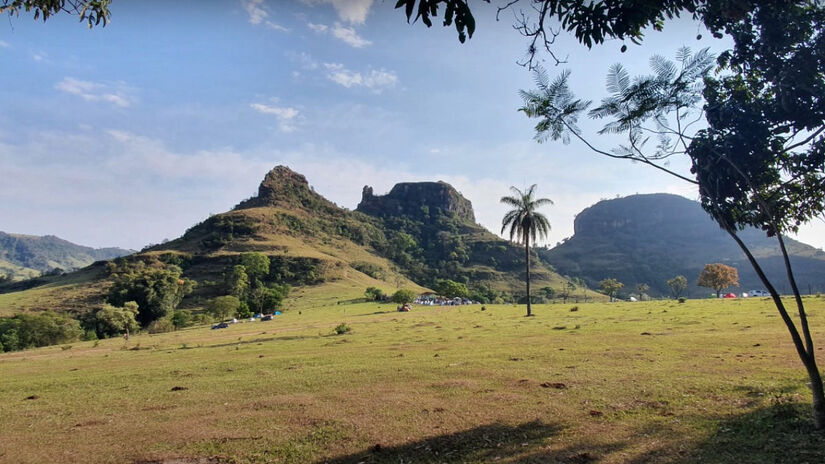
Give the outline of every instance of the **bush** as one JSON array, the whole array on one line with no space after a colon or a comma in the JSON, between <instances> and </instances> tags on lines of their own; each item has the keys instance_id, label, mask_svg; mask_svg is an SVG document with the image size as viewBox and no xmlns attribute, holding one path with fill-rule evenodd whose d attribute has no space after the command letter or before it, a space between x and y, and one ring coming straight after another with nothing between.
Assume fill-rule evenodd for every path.
<instances>
[{"instance_id":1,"label":"bush","mask_svg":"<svg viewBox=\"0 0 825 464\"><path fill-rule=\"evenodd\" d=\"M373 301L381 301L387 298L382 289L374 287L368 287L365 292L365 296L368 300Z\"/></svg>"},{"instance_id":2,"label":"bush","mask_svg":"<svg viewBox=\"0 0 825 464\"><path fill-rule=\"evenodd\" d=\"M172 322L170 318L162 318L164 319L159 319L152 322L148 325L147 330L149 334L164 333L175 331L175 327Z\"/></svg>"},{"instance_id":3,"label":"bush","mask_svg":"<svg viewBox=\"0 0 825 464\"><path fill-rule=\"evenodd\" d=\"M173 314L171 318L171 322L173 326L176 330L187 326L191 324L192 317L190 312L180 310L176 310Z\"/></svg>"},{"instance_id":4,"label":"bush","mask_svg":"<svg viewBox=\"0 0 825 464\"><path fill-rule=\"evenodd\" d=\"M684 297L680 297L678 300L679 303L684 303L686 302L686 298Z\"/></svg>"},{"instance_id":5,"label":"bush","mask_svg":"<svg viewBox=\"0 0 825 464\"><path fill-rule=\"evenodd\" d=\"M231 295L226 295L217 297L207 302L206 309L210 315L219 320L225 319L237 313L241 305L241 302L238 297Z\"/></svg>"},{"instance_id":6,"label":"bush","mask_svg":"<svg viewBox=\"0 0 825 464\"><path fill-rule=\"evenodd\" d=\"M49 312L41 313L27 313L19 314L11 318L0 318L0 344L5 352L51 345L67 343L79 340L83 337L84 333L78 321L62 314Z\"/></svg>"},{"instance_id":7,"label":"bush","mask_svg":"<svg viewBox=\"0 0 825 464\"><path fill-rule=\"evenodd\" d=\"M391 300L395 303L401 304L410 303L414 301L417 295L414 291L407 289L400 289L392 295Z\"/></svg>"},{"instance_id":8,"label":"bush","mask_svg":"<svg viewBox=\"0 0 825 464\"><path fill-rule=\"evenodd\" d=\"M342 323L340 324L334 328L334 332L338 335L342 335L351 331L351 327L349 327L346 323Z\"/></svg>"}]
</instances>

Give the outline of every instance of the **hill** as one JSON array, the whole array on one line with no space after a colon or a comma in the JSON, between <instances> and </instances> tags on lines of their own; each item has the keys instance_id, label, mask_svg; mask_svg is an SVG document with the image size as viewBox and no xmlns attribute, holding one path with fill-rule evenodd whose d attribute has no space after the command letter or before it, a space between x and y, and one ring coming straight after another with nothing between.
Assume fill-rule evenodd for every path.
<instances>
[{"instance_id":1,"label":"hill","mask_svg":"<svg viewBox=\"0 0 825 464\"><path fill-rule=\"evenodd\" d=\"M598 288L598 281L614 277L625 284L624 295L638 283L648 283L651 295L668 295L669 291L665 281L677 275L684 275L689 281L688 296L706 296L710 291L695 285L698 276L705 264L720 262L737 268L740 276L740 291L764 288L742 252L725 232L721 230L698 203L676 195L664 194L647 194L601 201L579 213L575 219L573 236L554 248L540 251L542 258L553 265L561 274L581 277L593 288ZM825 252L786 237L786 244L792 256L792 262L801 290L807 293L825 291ZM740 234L764 267L769 277L781 283L777 289L787 294L790 290L783 278L784 270L776 240L766 237L761 230L747 229Z\"/></svg>"},{"instance_id":2,"label":"hill","mask_svg":"<svg viewBox=\"0 0 825 464\"><path fill-rule=\"evenodd\" d=\"M116 274L137 269L179 268L180 278L197 282L193 292L181 301L182 308L200 308L208 299L227 293L233 268L240 263L243 253L257 252L269 259L269 273L257 277L266 285L289 285L295 288L287 305L299 298L330 298L342 301L362 297L367 287L377 287L389 293L403 287L423 292L445 279L467 283L479 298L515 301L523 290L523 259L521 249L475 224L472 205L448 184L435 182L399 184L386 196L375 196L365 188L363 202L355 212L341 208L313 191L305 177L282 165L269 172L259 186L257 195L241 202L230 211L214 215L195 225L178 238L85 272L87 286L76 276L54 277L38 281L46 286L30 289L27 294L9 293L0 296L0 309L7 313L28 309L66 308L75 311L102 303ZM539 263L534 269L535 287L562 287L566 281ZM66 306L66 293L72 294L70 306Z\"/></svg>"},{"instance_id":3,"label":"hill","mask_svg":"<svg viewBox=\"0 0 825 464\"><path fill-rule=\"evenodd\" d=\"M75 244L52 235L42 236L11 234L0 231L0 274L4 274L16 280L31 278L53 270L72 271L89 265L96 261L106 260L134 253L134 251L117 248L101 248L97 249Z\"/></svg>"}]
</instances>

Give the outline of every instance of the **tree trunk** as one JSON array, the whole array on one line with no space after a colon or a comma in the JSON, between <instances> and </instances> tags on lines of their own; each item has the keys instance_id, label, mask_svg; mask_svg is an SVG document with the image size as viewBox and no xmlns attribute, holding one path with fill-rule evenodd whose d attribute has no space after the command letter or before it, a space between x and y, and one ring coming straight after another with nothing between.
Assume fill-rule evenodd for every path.
<instances>
[{"instance_id":1,"label":"tree trunk","mask_svg":"<svg viewBox=\"0 0 825 464\"><path fill-rule=\"evenodd\" d=\"M799 357L806 369L809 376L812 396L814 425L817 430L825 430L825 393L820 373L815 360L812 341L809 345L811 352L806 351L806 345L789 315L778 293L750 251L735 232L724 228L735 241L743 251L760 279L768 290L791 336ZM800 311L804 315L804 307L800 307Z\"/></svg>"},{"instance_id":2,"label":"tree trunk","mask_svg":"<svg viewBox=\"0 0 825 464\"><path fill-rule=\"evenodd\" d=\"M529 247L529 235L525 235L525 247L526 269L526 280L527 302L527 317L532 316L531 307L530 279L530 270Z\"/></svg>"}]
</instances>

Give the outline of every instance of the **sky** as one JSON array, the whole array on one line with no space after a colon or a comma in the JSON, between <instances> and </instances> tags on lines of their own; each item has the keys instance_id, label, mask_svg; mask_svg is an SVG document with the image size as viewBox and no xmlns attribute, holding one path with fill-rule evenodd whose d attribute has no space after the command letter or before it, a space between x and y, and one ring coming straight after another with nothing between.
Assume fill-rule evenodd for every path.
<instances>
[{"instance_id":1,"label":"sky","mask_svg":"<svg viewBox=\"0 0 825 464\"><path fill-rule=\"evenodd\" d=\"M648 167L598 156L579 143L534 142L534 122L517 111L522 102L517 91L532 88L533 74L516 62L524 57L527 41L512 29L513 11L496 20L495 7L479 1L473 4L478 30L468 42L460 45L454 29L409 23L392 0L113 0L109 25L89 29L72 16L58 15L44 23L24 14L19 17L0 16L0 219L0 231L57 236L90 247L114 246L135 249L176 237L211 214L223 212L256 193L258 184L272 167L286 165L305 176L316 191L343 207L355 210L365 184L381 195L398 182L444 180L472 201L478 223L497 233L506 208L497 201L513 186L524 188L536 183L538 194L556 203L542 210L553 225L546 244L552 245L573 234L574 215L599 200L640 193L668 192L696 199L696 188ZM620 53L621 41L611 41L590 51L562 33L553 48L557 55L568 58L564 64L544 63L551 76L569 68L573 92L597 102L604 94L607 67L621 61L634 75L648 72L648 59L655 54L672 57L681 46L722 50L726 42L711 38L688 18L667 23L663 32L649 31L641 47L628 43L628 52ZM819 248L825 247L825 223L820 220L804 227L797 238ZM586 120L581 127L601 148L610 149L621 140L594 135L601 125ZM686 162L675 159L671 168L685 172Z\"/></svg>"}]
</instances>

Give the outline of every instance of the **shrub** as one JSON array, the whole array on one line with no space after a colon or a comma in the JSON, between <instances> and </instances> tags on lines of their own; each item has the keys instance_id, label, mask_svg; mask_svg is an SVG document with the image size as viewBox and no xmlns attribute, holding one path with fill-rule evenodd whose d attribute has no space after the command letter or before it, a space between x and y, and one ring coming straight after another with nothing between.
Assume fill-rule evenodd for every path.
<instances>
[{"instance_id":1,"label":"shrub","mask_svg":"<svg viewBox=\"0 0 825 464\"><path fill-rule=\"evenodd\" d=\"M209 301L206 306L206 309L210 315L219 320L225 319L237 313L241 305L241 302L238 297L231 295L226 295L217 297Z\"/></svg>"},{"instance_id":2,"label":"shrub","mask_svg":"<svg viewBox=\"0 0 825 464\"><path fill-rule=\"evenodd\" d=\"M368 287L365 292L365 296L368 300L375 301L379 301L383 300L387 297L382 290L378 288L374 287Z\"/></svg>"},{"instance_id":3,"label":"shrub","mask_svg":"<svg viewBox=\"0 0 825 464\"><path fill-rule=\"evenodd\" d=\"M334 332L338 335L341 335L347 333L351 331L351 327L349 327L346 323L342 323L340 324L334 328Z\"/></svg>"},{"instance_id":4,"label":"shrub","mask_svg":"<svg viewBox=\"0 0 825 464\"><path fill-rule=\"evenodd\" d=\"M392 301L399 304L410 303L415 300L416 292L408 289L400 289L392 295L391 300Z\"/></svg>"},{"instance_id":5,"label":"shrub","mask_svg":"<svg viewBox=\"0 0 825 464\"><path fill-rule=\"evenodd\" d=\"M176 310L173 314L171 318L171 322L173 326L176 330L190 325L192 319L191 314L189 311Z\"/></svg>"},{"instance_id":6,"label":"shrub","mask_svg":"<svg viewBox=\"0 0 825 464\"><path fill-rule=\"evenodd\" d=\"M170 318L163 318L151 322L147 328L147 331L151 334L172 332L175 328Z\"/></svg>"},{"instance_id":7,"label":"shrub","mask_svg":"<svg viewBox=\"0 0 825 464\"><path fill-rule=\"evenodd\" d=\"M684 297L680 297L678 300L679 303L684 303L686 302L686 298Z\"/></svg>"},{"instance_id":8,"label":"shrub","mask_svg":"<svg viewBox=\"0 0 825 464\"><path fill-rule=\"evenodd\" d=\"M78 321L62 314L49 312L41 313L23 313L10 318L0 318L0 344L5 352L71 342L79 340L84 334Z\"/></svg>"}]
</instances>

